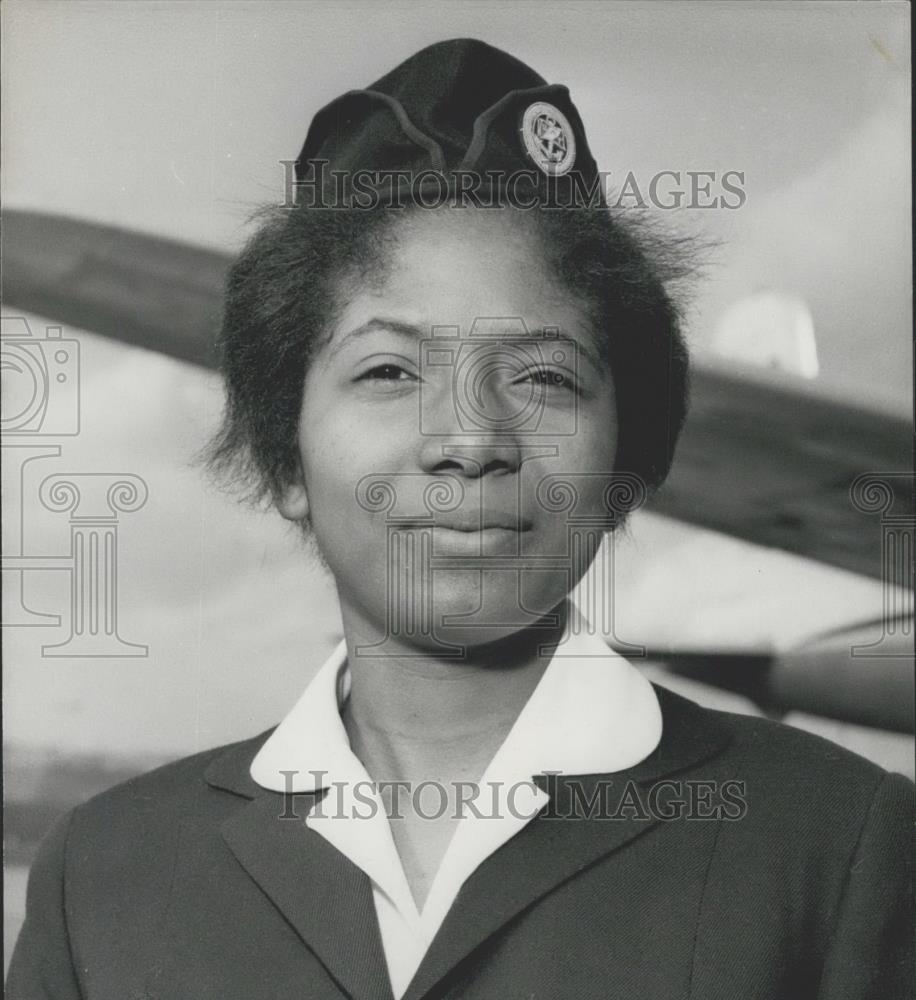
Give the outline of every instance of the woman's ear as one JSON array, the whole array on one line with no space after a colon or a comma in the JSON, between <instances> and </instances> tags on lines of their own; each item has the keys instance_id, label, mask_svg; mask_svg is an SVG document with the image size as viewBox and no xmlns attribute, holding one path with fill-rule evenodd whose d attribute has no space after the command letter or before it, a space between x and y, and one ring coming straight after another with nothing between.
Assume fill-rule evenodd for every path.
<instances>
[{"instance_id":1,"label":"woman's ear","mask_svg":"<svg viewBox=\"0 0 916 1000\"><path fill-rule=\"evenodd\" d=\"M310 511L301 462L297 456L295 472L275 497L275 505L282 516L290 521L303 522Z\"/></svg>"},{"instance_id":2,"label":"woman's ear","mask_svg":"<svg viewBox=\"0 0 916 1000\"><path fill-rule=\"evenodd\" d=\"M291 521L300 522L307 517L309 509L308 499L304 484L300 481L288 484L276 498L275 502L277 508L283 517Z\"/></svg>"}]
</instances>

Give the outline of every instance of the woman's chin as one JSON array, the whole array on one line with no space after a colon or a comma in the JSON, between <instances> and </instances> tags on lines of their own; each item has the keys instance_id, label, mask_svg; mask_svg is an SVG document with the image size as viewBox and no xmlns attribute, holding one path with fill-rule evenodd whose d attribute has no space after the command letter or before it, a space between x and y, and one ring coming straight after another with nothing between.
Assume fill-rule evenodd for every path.
<instances>
[{"instance_id":1,"label":"woman's chin","mask_svg":"<svg viewBox=\"0 0 916 1000\"><path fill-rule=\"evenodd\" d=\"M565 598L565 586L537 586L520 578L518 572L503 570L482 571L460 571L436 574L431 612L432 632L436 642L464 648L480 646L501 641L526 629L544 630L546 635L558 625L553 610Z\"/></svg>"},{"instance_id":2,"label":"woman's chin","mask_svg":"<svg viewBox=\"0 0 916 1000\"><path fill-rule=\"evenodd\" d=\"M363 607L372 610L362 618L375 623L367 631L378 636L376 646L402 650L413 648L419 654L461 658L465 650L503 641L528 629L534 637L542 630L548 643L560 624L558 611L568 591L568 578L565 573L498 569L437 571L425 587L404 585L389 595L390 606L379 606L379 591L364 594Z\"/></svg>"}]
</instances>

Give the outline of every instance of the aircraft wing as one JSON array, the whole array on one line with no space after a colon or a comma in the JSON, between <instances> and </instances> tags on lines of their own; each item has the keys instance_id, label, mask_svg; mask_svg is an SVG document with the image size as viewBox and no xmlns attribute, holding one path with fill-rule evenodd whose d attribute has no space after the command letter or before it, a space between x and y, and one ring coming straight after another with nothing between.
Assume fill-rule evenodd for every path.
<instances>
[{"instance_id":1,"label":"aircraft wing","mask_svg":"<svg viewBox=\"0 0 916 1000\"><path fill-rule=\"evenodd\" d=\"M883 575L879 523L854 504L849 493L858 476L874 472L884 483L898 509L912 509L907 478L914 440L907 421L817 393L812 383L799 381L797 387L759 372L719 371L697 365L693 373L691 410L671 477L652 505L661 514L874 577ZM59 216L8 210L3 215L4 304L200 365L214 366L213 339L218 326L223 284L229 255L144 234Z\"/></svg>"}]
</instances>

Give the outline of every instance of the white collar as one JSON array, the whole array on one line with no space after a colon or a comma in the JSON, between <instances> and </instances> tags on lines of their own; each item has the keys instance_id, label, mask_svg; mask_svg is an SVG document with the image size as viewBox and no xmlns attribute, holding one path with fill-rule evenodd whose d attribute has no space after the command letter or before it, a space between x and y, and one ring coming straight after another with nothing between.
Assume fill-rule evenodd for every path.
<instances>
[{"instance_id":1,"label":"white collar","mask_svg":"<svg viewBox=\"0 0 916 1000\"><path fill-rule=\"evenodd\" d=\"M304 823L369 875L395 996L402 995L465 880L477 867L531 821L551 799L531 778L548 771L566 774L599 774L627 769L645 759L661 741L662 715L653 687L633 665L607 647L571 605L573 624L480 781L480 788L494 789L493 816L463 815L443 856L421 912L416 909L383 805L374 792L370 796L376 807L364 818L355 815L355 789L372 785L366 770L351 750L339 710L349 688L345 643L341 641L307 688L304 694L257 754L251 766L251 777L260 785L277 792L312 792L337 784L340 812L309 810Z\"/></svg>"},{"instance_id":2,"label":"white collar","mask_svg":"<svg viewBox=\"0 0 916 1000\"><path fill-rule=\"evenodd\" d=\"M651 754L661 740L662 715L653 686L636 667L607 646L572 605L571 626L487 771L506 779L526 778L548 771L574 775L616 772L633 766ZM296 704L261 748L251 765L251 776L258 785L276 792L314 792L332 783L364 780L366 771L351 750L339 709L349 692L349 672L346 661L346 643L342 640L320 669Z\"/></svg>"}]
</instances>

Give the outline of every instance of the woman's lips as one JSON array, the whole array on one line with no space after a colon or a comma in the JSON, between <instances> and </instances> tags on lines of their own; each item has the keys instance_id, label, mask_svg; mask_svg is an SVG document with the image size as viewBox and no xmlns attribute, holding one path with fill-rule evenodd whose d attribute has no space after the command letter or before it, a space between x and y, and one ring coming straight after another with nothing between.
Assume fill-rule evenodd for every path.
<instances>
[{"instance_id":1,"label":"woman's lips","mask_svg":"<svg viewBox=\"0 0 916 1000\"><path fill-rule=\"evenodd\" d=\"M430 527L468 533L474 533L495 530L502 530L520 533L531 530L532 524L530 520L520 517L517 513L480 511L455 511L436 515L427 523L419 522L410 525L411 528Z\"/></svg>"},{"instance_id":2,"label":"woman's lips","mask_svg":"<svg viewBox=\"0 0 916 1000\"><path fill-rule=\"evenodd\" d=\"M521 539L525 530L496 525L470 529L439 525L431 527L432 555L519 555L521 551Z\"/></svg>"}]
</instances>

